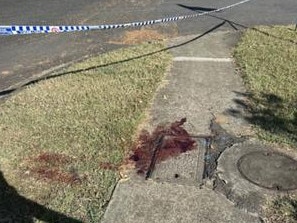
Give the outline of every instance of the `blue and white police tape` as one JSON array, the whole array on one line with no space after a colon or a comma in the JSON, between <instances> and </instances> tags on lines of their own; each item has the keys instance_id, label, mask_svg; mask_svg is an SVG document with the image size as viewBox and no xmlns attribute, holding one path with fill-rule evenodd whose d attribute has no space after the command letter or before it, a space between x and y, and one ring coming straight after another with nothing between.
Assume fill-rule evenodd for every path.
<instances>
[{"instance_id":1,"label":"blue and white police tape","mask_svg":"<svg viewBox=\"0 0 297 223\"><path fill-rule=\"evenodd\" d=\"M100 25L94 25L72 26L39 26L17 25L0 25L0 35L19 35L23 34L46 33L51 33L70 32L79 31L98 30L115 29L133 27L145 26L154 24L165 23L189 19L205 15L218 12L223 11L248 2L252 0L242 0L242 1L220 8L210 11L199 13L192 14L188 15L184 15L153 20L134 22L120 24Z\"/></svg>"}]
</instances>

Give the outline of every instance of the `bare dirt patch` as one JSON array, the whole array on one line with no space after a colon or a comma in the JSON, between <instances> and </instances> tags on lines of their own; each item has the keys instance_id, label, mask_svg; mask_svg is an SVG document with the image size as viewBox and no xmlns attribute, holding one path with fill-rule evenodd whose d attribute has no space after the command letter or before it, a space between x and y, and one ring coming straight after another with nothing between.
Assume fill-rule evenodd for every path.
<instances>
[{"instance_id":1,"label":"bare dirt patch","mask_svg":"<svg viewBox=\"0 0 297 223\"><path fill-rule=\"evenodd\" d=\"M141 30L129 30L124 32L122 36L116 39L110 41L109 43L113 44L130 45L137 44L145 42L153 41L157 41L164 40L168 38L177 36L178 32L177 27L173 25L169 25L169 26L157 28L157 29L148 28L148 27L140 29Z\"/></svg>"}]
</instances>

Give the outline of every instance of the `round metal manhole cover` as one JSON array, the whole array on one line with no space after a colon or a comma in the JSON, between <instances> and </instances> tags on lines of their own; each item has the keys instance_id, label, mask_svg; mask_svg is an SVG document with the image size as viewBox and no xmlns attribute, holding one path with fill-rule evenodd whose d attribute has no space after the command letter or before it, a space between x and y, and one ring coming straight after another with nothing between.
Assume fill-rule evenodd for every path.
<instances>
[{"instance_id":1,"label":"round metal manhole cover","mask_svg":"<svg viewBox=\"0 0 297 223\"><path fill-rule=\"evenodd\" d=\"M244 155L238 160L237 165L239 171L244 178L253 183L259 186L267 189L280 190L284 191L297 189L297 161L283 154L278 153L274 152L265 152L252 152Z\"/></svg>"}]
</instances>

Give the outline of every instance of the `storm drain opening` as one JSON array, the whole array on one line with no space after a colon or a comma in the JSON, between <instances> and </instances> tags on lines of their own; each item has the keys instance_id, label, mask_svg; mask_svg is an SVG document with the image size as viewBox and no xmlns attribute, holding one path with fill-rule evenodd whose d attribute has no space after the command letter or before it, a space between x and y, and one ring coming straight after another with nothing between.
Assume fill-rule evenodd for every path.
<instances>
[{"instance_id":1,"label":"storm drain opening","mask_svg":"<svg viewBox=\"0 0 297 223\"><path fill-rule=\"evenodd\" d=\"M254 184L260 187L272 190L283 191L288 191L297 189L297 161L287 155L275 152L255 151L256 152L251 152L244 155L239 159L237 163L237 167L240 173L245 179Z\"/></svg>"}]
</instances>

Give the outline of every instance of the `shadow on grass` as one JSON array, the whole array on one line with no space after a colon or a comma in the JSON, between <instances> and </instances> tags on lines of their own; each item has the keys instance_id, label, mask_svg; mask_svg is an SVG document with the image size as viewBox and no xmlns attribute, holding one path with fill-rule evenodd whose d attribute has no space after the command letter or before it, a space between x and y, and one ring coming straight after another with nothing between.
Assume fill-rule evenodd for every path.
<instances>
[{"instance_id":1,"label":"shadow on grass","mask_svg":"<svg viewBox=\"0 0 297 223\"><path fill-rule=\"evenodd\" d=\"M272 141L279 141L288 143L293 145L297 145L297 110L293 111L294 113L293 118L289 118L287 114L286 114L288 103L278 96L273 94L269 94L261 93L261 95L256 97L255 95L247 93L235 92L238 96L244 97L246 99L233 99L240 109L231 109L227 110L227 113L235 117L239 117L243 118L252 124L264 130L268 133L273 134L269 137L273 137ZM289 106L297 107L297 101ZM274 138L279 138L275 140Z\"/></svg>"},{"instance_id":2,"label":"shadow on grass","mask_svg":"<svg viewBox=\"0 0 297 223\"><path fill-rule=\"evenodd\" d=\"M226 112L233 116L243 118L252 124L264 130L268 133L270 133L270 136L265 136L272 139L272 141L279 141L286 142L290 144L297 145L297 105L297 101L290 105L296 108L296 109L288 108L289 102L285 101L281 98L276 95L263 93L259 96L255 97L255 95L239 92L235 92L240 96L247 98L249 102L245 100L238 99L234 99L235 103L237 104L240 109L230 109ZM252 28L234 21L212 14L207 14L206 16L218 19L230 25L233 29L238 30L237 27L245 29L251 29L262 34L276 39L282 41L295 45L297 45L297 42L293 40L284 38L262 30L252 27ZM181 4L177 4L178 6L197 12L208 12L217 9L213 8L208 8L193 6L189 6ZM290 112L295 112L293 118L287 114L289 109ZM293 32L297 31L292 29Z\"/></svg>"},{"instance_id":3,"label":"shadow on grass","mask_svg":"<svg viewBox=\"0 0 297 223\"><path fill-rule=\"evenodd\" d=\"M69 74L74 74L87 71L110 66L128 62L131 61L143 58L160 53L166 51L183 46L190 43L195 41L216 30L222 26L227 22L223 21L216 25L211 28L202 34L189 40L185 42L156 51L144 54L139 56L128 58L122 60L104 64L103 65L93 66L87 68L58 73L53 75L45 76L42 77L35 80L30 81L16 88L4 90L5 91L0 91L0 97L5 97L25 87L30 85L35 84L41 81L50 79Z\"/></svg>"},{"instance_id":4,"label":"shadow on grass","mask_svg":"<svg viewBox=\"0 0 297 223\"><path fill-rule=\"evenodd\" d=\"M37 219L49 223L81 223L83 222L69 217L65 215L49 209L41 205L18 194L15 188L9 185L6 181L4 177L2 172L0 170L0 222L23 223L31 223L35 222L34 219Z\"/></svg>"},{"instance_id":5,"label":"shadow on grass","mask_svg":"<svg viewBox=\"0 0 297 223\"><path fill-rule=\"evenodd\" d=\"M290 203L293 209L292 214L292 215L295 221L296 219L297 221L297 200L292 199L291 198Z\"/></svg>"},{"instance_id":6,"label":"shadow on grass","mask_svg":"<svg viewBox=\"0 0 297 223\"><path fill-rule=\"evenodd\" d=\"M296 222L297 218L297 200L294 198L288 195L286 195L282 197L280 196L278 197L273 201L272 206L273 211L272 215L277 215L275 216L284 221L281 222ZM285 215L284 216L284 211L287 214Z\"/></svg>"}]
</instances>

